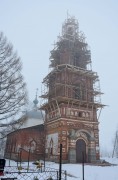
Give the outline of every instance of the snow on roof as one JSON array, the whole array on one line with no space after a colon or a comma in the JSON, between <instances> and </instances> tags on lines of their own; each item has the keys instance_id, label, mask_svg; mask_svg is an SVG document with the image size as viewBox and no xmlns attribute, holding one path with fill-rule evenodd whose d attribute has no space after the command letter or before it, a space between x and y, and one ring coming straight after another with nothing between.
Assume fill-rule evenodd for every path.
<instances>
[{"instance_id":1,"label":"snow on roof","mask_svg":"<svg viewBox=\"0 0 118 180\"><path fill-rule=\"evenodd\" d=\"M39 119L43 119L43 115L42 115L41 111L37 110L39 111L33 110L26 112L26 117L31 118Z\"/></svg>"}]
</instances>

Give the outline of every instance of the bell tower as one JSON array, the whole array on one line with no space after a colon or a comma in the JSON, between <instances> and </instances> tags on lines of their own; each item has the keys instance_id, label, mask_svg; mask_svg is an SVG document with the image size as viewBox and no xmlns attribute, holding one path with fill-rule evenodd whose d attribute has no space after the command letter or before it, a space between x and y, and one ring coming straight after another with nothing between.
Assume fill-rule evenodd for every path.
<instances>
[{"instance_id":1,"label":"bell tower","mask_svg":"<svg viewBox=\"0 0 118 180\"><path fill-rule=\"evenodd\" d=\"M84 34L79 29L79 25L77 20L73 17L67 18L62 26L62 33L51 52L50 59L50 66L51 70L49 74L43 79L44 89L41 96L43 99L40 109L45 111L46 137L46 154L49 159L58 159L59 148L60 142L62 145L63 161L72 162L82 162L83 155L86 162L95 162L99 160L99 130L98 113L103 107L100 101L100 95L101 95L99 83L99 78L96 72L92 71L91 64L91 53L85 38Z\"/></svg>"}]
</instances>

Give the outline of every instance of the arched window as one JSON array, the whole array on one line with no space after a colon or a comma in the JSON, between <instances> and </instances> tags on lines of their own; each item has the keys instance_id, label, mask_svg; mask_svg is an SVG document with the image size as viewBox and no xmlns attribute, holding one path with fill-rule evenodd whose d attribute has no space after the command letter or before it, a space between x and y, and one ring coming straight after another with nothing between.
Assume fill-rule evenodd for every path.
<instances>
[{"instance_id":1,"label":"arched window","mask_svg":"<svg viewBox=\"0 0 118 180\"><path fill-rule=\"evenodd\" d=\"M35 140L31 140L33 141L30 141L30 148L31 152L34 152L36 149L37 144Z\"/></svg>"},{"instance_id":2,"label":"arched window","mask_svg":"<svg viewBox=\"0 0 118 180\"><path fill-rule=\"evenodd\" d=\"M88 119L90 115L89 112L86 112L86 116Z\"/></svg>"},{"instance_id":3,"label":"arched window","mask_svg":"<svg viewBox=\"0 0 118 180\"><path fill-rule=\"evenodd\" d=\"M50 144L50 155L53 155L53 139L51 137Z\"/></svg>"}]
</instances>

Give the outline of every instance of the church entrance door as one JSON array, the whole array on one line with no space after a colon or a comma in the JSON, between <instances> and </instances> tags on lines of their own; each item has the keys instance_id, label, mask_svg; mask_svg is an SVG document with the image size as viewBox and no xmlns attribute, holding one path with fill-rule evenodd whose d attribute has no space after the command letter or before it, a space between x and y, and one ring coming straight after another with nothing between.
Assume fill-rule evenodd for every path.
<instances>
[{"instance_id":1,"label":"church entrance door","mask_svg":"<svg viewBox=\"0 0 118 180\"><path fill-rule=\"evenodd\" d=\"M84 158L84 162L86 162L86 144L84 140L83 139L79 139L78 141L77 139L76 146L76 162L81 163L83 162L83 158Z\"/></svg>"}]
</instances>

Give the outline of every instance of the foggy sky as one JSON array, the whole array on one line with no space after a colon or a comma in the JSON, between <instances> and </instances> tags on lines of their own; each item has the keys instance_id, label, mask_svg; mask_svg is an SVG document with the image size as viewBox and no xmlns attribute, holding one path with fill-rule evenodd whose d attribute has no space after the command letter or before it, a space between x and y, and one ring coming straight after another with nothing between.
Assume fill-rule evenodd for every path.
<instances>
[{"instance_id":1,"label":"foggy sky","mask_svg":"<svg viewBox=\"0 0 118 180\"><path fill-rule=\"evenodd\" d=\"M118 16L118 0L93 0L89 1L85 0L61 0L57 1L53 0L48 1L44 0L18 0L20 1L12 0L0 0L0 31L4 32L8 39L13 45L18 54L21 58L23 65L23 71L22 71L29 93L29 98L32 102L35 97L36 88L40 89L39 90L38 95L42 94L41 93L41 83L44 77L48 74L49 70L49 60L50 52L53 48L53 44L57 41L57 37L61 32L62 24L67 16L67 11L79 21L79 29L85 33L86 39L90 47L91 51L92 65L92 69L98 73L100 81L101 91L105 94L101 96L102 103L108 105L102 111L100 119L100 142L101 148L113 149L113 139L115 132L118 127L117 109L118 95L118 85L117 81L118 77L118 22L117 18Z\"/></svg>"}]
</instances>

